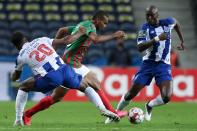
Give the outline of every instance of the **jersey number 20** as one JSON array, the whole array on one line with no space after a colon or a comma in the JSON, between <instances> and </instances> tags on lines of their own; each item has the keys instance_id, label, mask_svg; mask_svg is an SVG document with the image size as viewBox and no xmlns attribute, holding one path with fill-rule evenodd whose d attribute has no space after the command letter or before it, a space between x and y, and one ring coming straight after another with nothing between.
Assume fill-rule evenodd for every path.
<instances>
[{"instance_id":1,"label":"jersey number 20","mask_svg":"<svg viewBox=\"0 0 197 131\"><path fill-rule=\"evenodd\" d=\"M50 56L53 52L53 50L48 47L44 44L42 44L38 46L37 49L32 51L29 56L31 59L34 55L35 57L35 59L39 62L43 61L46 57L46 56Z\"/></svg>"}]
</instances>

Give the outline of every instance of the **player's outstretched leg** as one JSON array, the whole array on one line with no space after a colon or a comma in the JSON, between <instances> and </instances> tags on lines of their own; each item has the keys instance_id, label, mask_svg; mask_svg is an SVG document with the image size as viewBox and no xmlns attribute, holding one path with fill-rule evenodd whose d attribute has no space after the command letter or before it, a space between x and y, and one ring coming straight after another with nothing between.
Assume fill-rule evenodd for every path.
<instances>
[{"instance_id":1,"label":"player's outstretched leg","mask_svg":"<svg viewBox=\"0 0 197 131\"><path fill-rule=\"evenodd\" d=\"M94 89L97 93L102 101L107 110L108 110L116 114L120 117L123 117L127 115L127 112L123 111L116 111L111 104L109 100L105 94L101 88L100 90L100 83L96 77L96 76L93 72L89 72L86 76L85 78L87 81L88 85Z\"/></svg>"},{"instance_id":2,"label":"player's outstretched leg","mask_svg":"<svg viewBox=\"0 0 197 131\"><path fill-rule=\"evenodd\" d=\"M101 115L111 118L115 120L119 120L120 119L118 115L106 109L101 99L94 89L90 87L87 87L84 91L84 92L91 102L95 104L96 108L97 106L101 112Z\"/></svg>"}]
</instances>

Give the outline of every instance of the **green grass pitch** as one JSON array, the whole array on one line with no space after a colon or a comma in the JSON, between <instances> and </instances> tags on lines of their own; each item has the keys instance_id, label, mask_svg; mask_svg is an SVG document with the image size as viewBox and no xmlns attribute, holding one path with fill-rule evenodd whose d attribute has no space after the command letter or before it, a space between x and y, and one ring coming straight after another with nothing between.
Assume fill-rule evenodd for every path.
<instances>
[{"instance_id":1,"label":"green grass pitch","mask_svg":"<svg viewBox=\"0 0 197 131\"><path fill-rule=\"evenodd\" d=\"M32 119L32 125L28 127L20 128L15 128L12 126L15 118L15 111L14 102L0 102L0 131L60 131L197 131L197 103L170 103L167 105L154 108L153 113L152 122L146 122L146 121L141 124L137 125L130 124L127 117L123 118L119 123L114 123L109 125L105 125L104 122L105 118L101 116L98 110L94 106L94 105L89 102L62 102L58 103L47 110L39 113ZM126 108L128 109L134 106L141 107L144 111L144 103L137 103L133 102ZM28 101L27 107L31 107L34 103ZM113 102L114 106L118 103L114 103Z\"/></svg>"}]
</instances>

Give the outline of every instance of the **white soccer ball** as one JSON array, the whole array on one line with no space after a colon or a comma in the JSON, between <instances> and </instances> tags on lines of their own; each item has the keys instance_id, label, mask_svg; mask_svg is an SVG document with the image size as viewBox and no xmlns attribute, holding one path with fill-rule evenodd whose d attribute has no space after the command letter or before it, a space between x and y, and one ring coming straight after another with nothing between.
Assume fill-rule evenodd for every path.
<instances>
[{"instance_id":1,"label":"white soccer ball","mask_svg":"<svg viewBox=\"0 0 197 131\"><path fill-rule=\"evenodd\" d=\"M130 109L128 115L128 116L130 123L135 124L139 124L143 122L144 120L144 114L143 110L137 107L134 107Z\"/></svg>"}]
</instances>

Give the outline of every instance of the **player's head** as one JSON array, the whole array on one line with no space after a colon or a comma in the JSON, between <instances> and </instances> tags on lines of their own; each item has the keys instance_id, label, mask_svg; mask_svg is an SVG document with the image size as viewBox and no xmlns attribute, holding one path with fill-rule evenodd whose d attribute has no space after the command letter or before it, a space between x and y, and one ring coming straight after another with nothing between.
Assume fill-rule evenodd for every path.
<instances>
[{"instance_id":1,"label":"player's head","mask_svg":"<svg viewBox=\"0 0 197 131\"><path fill-rule=\"evenodd\" d=\"M100 11L96 12L93 16L93 18L92 18L97 29L101 29L107 26L108 22L108 16L106 12L102 11Z\"/></svg>"},{"instance_id":2,"label":"player's head","mask_svg":"<svg viewBox=\"0 0 197 131\"><path fill-rule=\"evenodd\" d=\"M24 34L18 31L17 31L13 33L11 39L11 41L16 48L20 50L25 42L27 42L27 38L23 35Z\"/></svg>"},{"instance_id":3,"label":"player's head","mask_svg":"<svg viewBox=\"0 0 197 131\"><path fill-rule=\"evenodd\" d=\"M152 5L146 8L146 19L149 24L154 25L158 24L158 8L156 6Z\"/></svg>"}]
</instances>

